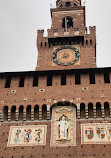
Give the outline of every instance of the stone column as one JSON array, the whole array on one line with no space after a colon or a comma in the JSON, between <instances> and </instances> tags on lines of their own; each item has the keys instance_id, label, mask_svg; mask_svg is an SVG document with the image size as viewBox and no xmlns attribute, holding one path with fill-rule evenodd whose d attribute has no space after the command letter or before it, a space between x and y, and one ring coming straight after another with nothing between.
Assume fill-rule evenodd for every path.
<instances>
[{"instance_id":1,"label":"stone column","mask_svg":"<svg viewBox=\"0 0 111 158\"><path fill-rule=\"evenodd\" d=\"M105 118L104 105L102 108L101 106L102 118Z\"/></svg>"},{"instance_id":2,"label":"stone column","mask_svg":"<svg viewBox=\"0 0 111 158\"><path fill-rule=\"evenodd\" d=\"M26 121L26 110L23 110L23 121Z\"/></svg>"},{"instance_id":3,"label":"stone column","mask_svg":"<svg viewBox=\"0 0 111 158\"><path fill-rule=\"evenodd\" d=\"M10 122L11 118L11 110L8 110L8 122Z\"/></svg>"},{"instance_id":4,"label":"stone column","mask_svg":"<svg viewBox=\"0 0 111 158\"><path fill-rule=\"evenodd\" d=\"M78 102L77 107L77 119L80 119L80 104Z\"/></svg>"},{"instance_id":5,"label":"stone column","mask_svg":"<svg viewBox=\"0 0 111 158\"><path fill-rule=\"evenodd\" d=\"M3 111L0 111L0 122L3 122Z\"/></svg>"},{"instance_id":6,"label":"stone column","mask_svg":"<svg viewBox=\"0 0 111 158\"><path fill-rule=\"evenodd\" d=\"M88 107L85 107L85 109L86 119L88 119Z\"/></svg>"},{"instance_id":7,"label":"stone column","mask_svg":"<svg viewBox=\"0 0 111 158\"><path fill-rule=\"evenodd\" d=\"M31 121L34 121L34 109L31 109Z\"/></svg>"},{"instance_id":8,"label":"stone column","mask_svg":"<svg viewBox=\"0 0 111 158\"><path fill-rule=\"evenodd\" d=\"M47 120L50 120L50 105L47 105Z\"/></svg>"},{"instance_id":9,"label":"stone column","mask_svg":"<svg viewBox=\"0 0 111 158\"><path fill-rule=\"evenodd\" d=\"M19 110L16 110L15 113L16 121L18 121L19 117Z\"/></svg>"},{"instance_id":10,"label":"stone column","mask_svg":"<svg viewBox=\"0 0 111 158\"><path fill-rule=\"evenodd\" d=\"M96 118L96 107L93 107L93 112L95 120Z\"/></svg>"},{"instance_id":11,"label":"stone column","mask_svg":"<svg viewBox=\"0 0 111 158\"><path fill-rule=\"evenodd\" d=\"M39 109L39 120L42 120L42 109Z\"/></svg>"}]
</instances>

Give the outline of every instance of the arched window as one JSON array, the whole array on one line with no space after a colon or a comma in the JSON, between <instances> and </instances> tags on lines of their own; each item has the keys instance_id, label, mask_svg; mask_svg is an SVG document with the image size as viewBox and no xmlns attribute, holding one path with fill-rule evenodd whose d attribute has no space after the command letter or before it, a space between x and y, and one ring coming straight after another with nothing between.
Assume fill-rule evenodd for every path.
<instances>
[{"instance_id":1,"label":"arched window","mask_svg":"<svg viewBox=\"0 0 111 158\"><path fill-rule=\"evenodd\" d=\"M26 115L27 120L31 120L31 105L28 105L26 111L27 112Z\"/></svg>"},{"instance_id":2,"label":"arched window","mask_svg":"<svg viewBox=\"0 0 111 158\"><path fill-rule=\"evenodd\" d=\"M23 120L23 110L24 108L22 104L19 108L19 120Z\"/></svg>"},{"instance_id":3,"label":"arched window","mask_svg":"<svg viewBox=\"0 0 111 158\"><path fill-rule=\"evenodd\" d=\"M97 118L98 118L102 117L101 110L101 104L102 103L98 102L96 104L96 112Z\"/></svg>"},{"instance_id":4,"label":"arched window","mask_svg":"<svg viewBox=\"0 0 111 158\"><path fill-rule=\"evenodd\" d=\"M34 110L34 119L37 120L39 119L39 106L37 105L35 105Z\"/></svg>"},{"instance_id":5,"label":"arched window","mask_svg":"<svg viewBox=\"0 0 111 158\"><path fill-rule=\"evenodd\" d=\"M86 117L85 112L85 105L86 104L82 103L80 105L80 116L81 118L85 118Z\"/></svg>"},{"instance_id":6,"label":"arched window","mask_svg":"<svg viewBox=\"0 0 111 158\"><path fill-rule=\"evenodd\" d=\"M62 28L65 28L67 32L67 28L73 27L73 19L70 17L64 17L63 20L62 24Z\"/></svg>"},{"instance_id":7,"label":"arched window","mask_svg":"<svg viewBox=\"0 0 111 158\"><path fill-rule=\"evenodd\" d=\"M42 120L46 120L47 118L47 106L44 104L42 107Z\"/></svg>"},{"instance_id":8,"label":"arched window","mask_svg":"<svg viewBox=\"0 0 111 158\"><path fill-rule=\"evenodd\" d=\"M4 111L3 109L4 117L4 121L7 121L8 119L8 106L4 106Z\"/></svg>"},{"instance_id":9,"label":"arched window","mask_svg":"<svg viewBox=\"0 0 111 158\"><path fill-rule=\"evenodd\" d=\"M16 106L12 106L11 111L11 120L14 121L15 119Z\"/></svg>"},{"instance_id":10,"label":"arched window","mask_svg":"<svg viewBox=\"0 0 111 158\"><path fill-rule=\"evenodd\" d=\"M105 101L104 106L105 117L108 118L110 117L110 113L109 104L110 103L106 102Z\"/></svg>"},{"instance_id":11,"label":"arched window","mask_svg":"<svg viewBox=\"0 0 111 158\"><path fill-rule=\"evenodd\" d=\"M88 105L88 112L89 118L93 118L94 117L93 112L93 104L90 102Z\"/></svg>"},{"instance_id":12,"label":"arched window","mask_svg":"<svg viewBox=\"0 0 111 158\"><path fill-rule=\"evenodd\" d=\"M66 2L66 7L70 7L71 5L71 3L70 2Z\"/></svg>"}]
</instances>

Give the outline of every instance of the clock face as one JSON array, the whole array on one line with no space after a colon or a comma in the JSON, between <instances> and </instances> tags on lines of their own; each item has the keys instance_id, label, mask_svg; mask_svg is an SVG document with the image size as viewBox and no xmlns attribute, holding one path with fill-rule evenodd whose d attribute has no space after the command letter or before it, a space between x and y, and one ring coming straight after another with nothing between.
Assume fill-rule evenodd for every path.
<instances>
[{"instance_id":1,"label":"clock face","mask_svg":"<svg viewBox=\"0 0 111 158\"><path fill-rule=\"evenodd\" d=\"M74 64L78 61L79 61L80 55L79 50L76 48L72 46L63 46L61 47L56 49L53 53L53 62L59 65L65 66L69 65L73 65Z\"/></svg>"}]
</instances>

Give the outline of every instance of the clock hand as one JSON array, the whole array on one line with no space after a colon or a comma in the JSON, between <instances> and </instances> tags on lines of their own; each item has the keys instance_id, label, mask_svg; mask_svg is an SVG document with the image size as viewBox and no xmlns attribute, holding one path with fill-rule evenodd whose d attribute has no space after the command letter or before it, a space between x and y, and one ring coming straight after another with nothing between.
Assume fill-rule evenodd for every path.
<instances>
[{"instance_id":1,"label":"clock hand","mask_svg":"<svg viewBox=\"0 0 111 158\"><path fill-rule=\"evenodd\" d=\"M64 53L64 57L67 57L67 53L65 51Z\"/></svg>"}]
</instances>

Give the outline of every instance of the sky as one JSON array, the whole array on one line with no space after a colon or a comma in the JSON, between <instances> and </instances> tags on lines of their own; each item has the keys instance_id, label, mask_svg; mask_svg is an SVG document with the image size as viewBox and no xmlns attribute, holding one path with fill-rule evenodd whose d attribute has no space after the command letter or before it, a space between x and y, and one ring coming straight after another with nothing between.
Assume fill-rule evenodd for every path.
<instances>
[{"instance_id":1,"label":"sky","mask_svg":"<svg viewBox=\"0 0 111 158\"><path fill-rule=\"evenodd\" d=\"M56 6L56 0L0 0L0 72L6 72L29 71L34 71L37 63L37 53L38 53L36 45L37 31L39 29L44 29L45 31L45 37L47 34L47 29L49 29L51 25L51 20L50 11L51 5L54 9ZM86 11L86 26L95 26L96 24L97 44L97 67L111 67L111 39L110 41L111 33L111 17L110 19L111 11L111 0L82 0L82 2L83 6L85 1Z\"/></svg>"}]
</instances>

